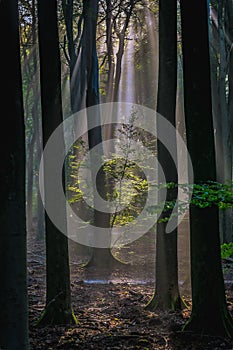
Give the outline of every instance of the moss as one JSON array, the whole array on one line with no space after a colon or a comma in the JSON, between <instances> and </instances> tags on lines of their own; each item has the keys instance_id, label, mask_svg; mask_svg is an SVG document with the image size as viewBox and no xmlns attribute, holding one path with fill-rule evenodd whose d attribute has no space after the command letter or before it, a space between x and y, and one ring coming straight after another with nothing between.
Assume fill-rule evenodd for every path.
<instances>
[{"instance_id":1,"label":"moss","mask_svg":"<svg viewBox=\"0 0 233 350\"><path fill-rule=\"evenodd\" d=\"M50 324L50 325L67 324L78 324L78 320L75 315L73 309L71 310L64 310L59 307L55 307L50 305L49 306L45 308L40 317L35 323L36 326L42 326Z\"/></svg>"}]
</instances>

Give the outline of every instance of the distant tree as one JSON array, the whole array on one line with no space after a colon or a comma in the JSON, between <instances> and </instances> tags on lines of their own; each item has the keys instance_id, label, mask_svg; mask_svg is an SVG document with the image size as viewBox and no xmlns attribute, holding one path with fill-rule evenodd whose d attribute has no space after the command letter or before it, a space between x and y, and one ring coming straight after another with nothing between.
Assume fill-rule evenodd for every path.
<instances>
[{"instance_id":1,"label":"distant tree","mask_svg":"<svg viewBox=\"0 0 233 350\"><path fill-rule=\"evenodd\" d=\"M119 91L122 72L122 65L130 25L136 5L136 4L141 2L137 0L119 0L115 1L107 0L101 3L101 14L98 31L99 37L104 37L106 50L104 50L103 60L101 65L104 72L103 76L107 78L102 79L102 85L105 92L102 97L105 102L117 102L119 99ZM110 135L114 134L113 129Z\"/></svg>"},{"instance_id":2,"label":"distant tree","mask_svg":"<svg viewBox=\"0 0 233 350\"><path fill-rule=\"evenodd\" d=\"M233 52L232 48L233 38L233 1L231 0L230 0L226 2L227 24L226 22L227 29L227 33L228 33L231 44L229 48L229 72L228 76L229 82L229 87L228 108L228 114L230 118L229 133L231 137L230 141L232 153L231 154L233 153L233 117L232 119L233 111Z\"/></svg>"},{"instance_id":3,"label":"distant tree","mask_svg":"<svg viewBox=\"0 0 233 350\"><path fill-rule=\"evenodd\" d=\"M183 54L184 86L185 116L188 148L192 161L194 173L194 182L198 184L216 180L216 168L212 114L210 72L210 63L208 34L208 21L207 2L200 0L193 2L181 1L182 39ZM218 208L214 206L203 209L190 205L191 250L191 272L192 294L192 314L184 329L202 334L233 336L233 324L227 308L221 264L219 229ZM195 26L197 17L199 19L198 26Z\"/></svg>"},{"instance_id":4,"label":"distant tree","mask_svg":"<svg viewBox=\"0 0 233 350\"><path fill-rule=\"evenodd\" d=\"M176 128L176 102L177 80L177 0L169 1L159 0L159 80L158 85L157 108L158 113L167 119ZM160 308L166 310L180 308L181 304L178 285L177 237L177 227L170 234L166 233L167 222L159 222L157 225L156 252L156 271L155 276L156 282L155 289L155 293L151 301L147 307L153 309ZM174 161L165 146L158 140L158 160L162 167L167 182L178 183L176 165ZM177 189L168 189L167 198L168 201L174 201L177 197ZM163 131L163 125L158 124L158 137ZM176 154L176 137L169 141L173 143ZM163 211L161 218L167 217L170 213ZM161 174L159 174L158 182L162 182Z\"/></svg>"},{"instance_id":5,"label":"distant tree","mask_svg":"<svg viewBox=\"0 0 233 350\"><path fill-rule=\"evenodd\" d=\"M210 44L211 50L211 73L212 91L213 113L215 133L216 155L216 161L218 165L217 170L217 180L224 184L230 182L232 179L232 147L231 124L232 117L230 112L232 103L232 87L231 66L230 62L232 53L232 41L230 37L230 27L231 25L229 19L231 15L231 2L218 1L218 4L212 4L210 13L211 17L210 36L211 40ZM224 210L220 210L220 232L221 242L232 242L232 209L226 209Z\"/></svg>"},{"instance_id":6,"label":"distant tree","mask_svg":"<svg viewBox=\"0 0 233 350\"><path fill-rule=\"evenodd\" d=\"M89 113L88 107L96 106L96 113L94 117L100 122L101 115L97 108L100 102L99 89L99 68L96 39L98 15L99 13L99 1L84 0L81 14L79 18L79 27L82 23L82 29L79 28L78 35L80 41L77 49L75 51L75 45L73 25L71 23L72 19L73 7L72 2L63 1L62 3L66 26L66 32L68 43L68 49L70 69L70 78L71 108L73 112L77 112L82 108L87 108L87 115L88 135L87 139L89 151L99 144L99 157L103 157L103 151L101 144L103 139L101 126L95 128L91 128L93 115ZM110 246L111 239L110 218L110 214L98 211L98 202L94 195L94 210L87 206L82 201L74 204L80 206L78 210L81 215L86 210L88 211L94 227L100 227L109 228L109 242L105 243ZM102 267L111 266L117 262L113 257L110 248L101 248L93 247L92 252L92 256L88 264ZM93 183L97 182L97 188L102 197L106 196L106 184L105 175L102 168L98 173L98 179L93 178ZM94 166L95 160L93 157L90 162Z\"/></svg>"},{"instance_id":7,"label":"distant tree","mask_svg":"<svg viewBox=\"0 0 233 350\"><path fill-rule=\"evenodd\" d=\"M96 42L96 35L98 12L98 0L84 0L83 5L83 14L84 24L82 36L82 48L85 59L86 77L86 98L85 102L87 108L93 106L98 106L99 102L99 72ZM111 253L110 248L97 248L97 247L92 250L92 256L89 264L101 267L108 267L116 262ZM98 210L98 203L94 197L94 205L95 207L93 215L93 226L100 227L109 228L109 242L105 242L110 245L111 239L110 220L110 216L108 213L104 213ZM102 128L101 126L93 128L90 126L92 125L91 118L93 118L92 114L87 113L88 133L88 142L90 150L102 142ZM103 198L106 194L105 191L106 183L103 168L100 168L97 179L93 179L94 183L96 180L97 189ZM100 113L98 113L98 107L96 107L96 113L95 118L100 119ZM103 154L102 146L98 156L101 157ZM92 156L91 162L94 164L95 160Z\"/></svg>"},{"instance_id":8,"label":"distant tree","mask_svg":"<svg viewBox=\"0 0 233 350\"><path fill-rule=\"evenodd\" d=\"M26 172L26 185L27 217L27 229L30 234L34 228L37 238L42 238L44 235L44 223L43 204L40 197L39 190L39 182L38 169L41 156L42 147L41 132L40 96L39 87L38 50L36 0L30 1L19 1L20 27L20 39L21 53L22 71L25 119L26 139L26 157L27 161Z\"/></svg>"},{"instance_id":9,"label":"distant tree","mask_svg":"<svg viewBox=\"0 0 233 350\"><path fill-rule=\"evenodd\" d=\"M0 97L2 112L2 122L0 142L1 167L0 170L0 196L1 200L0 217L1 232L0 235L0 313L0 348L12 350L15 349L29 349L28 340L28 321L26 263L26 248L25 193L25 138L21 75L19 37L18 4L16 0L2 0L0 3L0 38L3 52L5 53L0 55L0 70L2 86Z\"/></svg>"},{"instance_id":10,"label":"distant tree","mask_svg":"<svg viewBox=\"0 0 233 350\"><path fill-rule=\"evenodd\" d=\"M72 114L77 112L84 107L85 83L85 62L83 54L81 47L82 27L83 23L82 2L77 2L74 4L74 0L62 0L62 10L64 18L65 28L66 29L63 50L69 66L70 94L70 103ZM81 7L80 8L80 12L77 16L77 12L75 15L75 5ZM74 29L74 21L77 21L77 25Z\"/></svg>"},{"instance_id":11,"label":"distant tree","mask_svg":"<svg viewBox=\"0 0 233 350\"><path fill-rule=\"evenodd\" d=\"M43 142L44 147L55 129L61 124L63 120L61 96L61 75L60 56L57 25L57 0L48 1L44 0L38 0L38 7L39 44L40 62L41 101L42 113L42 120ZM49 323L53 324L70 323L75 322L75 318L73 314L71 306L69 261L68 250L68 240L67 236L60 232L50 219L46 212L45 217L46 239L46 304L45 309L38 323L43 324ZM61 215L66 221L66 208L58 204L57 208L58 212L57 215ZM47 163L44 166L44 176L46 180L47 167ZM45 202L47 189L45 184ZM61 144L64 144L64 140L61 140Z\"/></svg>"},{"instance_id":12,"label":"distant tree","mask_svg":"<svg viewBox=\"0 0 233 350\"><path fill-rule=\"evenodd\" d=\"M124 9L124 13L125 15L123 19L124 20L120 19L120 25L118 28L115 24L115 31L119 42L118 46L116 66L115 70L114 87L113 99L115 102L119 100L119 92L120 80L121 76L122 62L125 46L125 42L127 31L132 13L133 10L135 6L136 1L134 0L130 0L127 4Z\"/></svg>"}]
</instances>

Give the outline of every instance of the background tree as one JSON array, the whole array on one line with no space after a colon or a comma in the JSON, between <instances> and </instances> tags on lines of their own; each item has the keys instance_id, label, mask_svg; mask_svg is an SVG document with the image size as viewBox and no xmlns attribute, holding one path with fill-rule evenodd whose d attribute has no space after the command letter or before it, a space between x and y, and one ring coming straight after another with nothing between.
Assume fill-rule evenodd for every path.
<instances>
[{"instance_id":1,"label":"background tree","mask_svg":"<svg viewBox=\"0 0 233 350\"><path fill-rule=\"evenodd\" d=\"M209 48L208 33L208 20L207 3L199 0L194 3L181 0L182 37L183 53L184 84L185 114L188 148L192 161L194 173L194 183L201 184L210 181L216 181L216 169L213 126L212 115ZM192 313L185 329L203 334L233 336L232 320L227 309L221 264L219 231L218 208L214 206L203 209L191 205L190 209L191 247L191 270L192 292ZM193 31L196 17L200 20L197 28Z\"/></svg>"},{"instance_id":2,"label":"background tree","mask_svg":"<svg viewBox=\"0 0 233 350\"><path fill-rule=\"evenodd\" d=\"M25 177L25 146L24 141L25 137L20 59L19 33L18 10L18 2L15 0L11 1L3 0L0 3L0 35L2 47L6 52L0 56L0 66L1 80L4 87L1 92L0 97L2 112L2 122L0 144L1 163L0 176L0 196L1 200L0 217L1 228L0 239L0 281L1 285L0 292L0 347L3 349L28 349L28 318L27 301L26 248ZM11 133L6 138L6 131Z\"/></svg>"},{"instance_id":3,"label":"background tree","mask_svg":"<svg viewBox=\"0 0 233 350\"><path fill-rule=\"evenodd\" d=\"M41 132L41 120L40 101L39 80L38 57L37 19L36 6L37 8L36 0L30 1L19 1L20 25L20 36L21 52L22 72L25 118L26 140L26 179L27 223L27 230L30 236L35 229L37 238L41 239L44 235L44 222L43 203L42 203L39 191L39 164L41 156L42 147Z\"/></svg>"},{"instance_id":4,"label":"background tree","mask_svg":"<svg viewBox=\"0 0 233 350\"><path fill-rule=\"evenodd\" d=\"M84 25L82 37L82 49L85 56L86 78L86 107L98 106L99 102L99 72L96 42L96 35L98 12L98 0L84 0L83 7L83 11ZM109 248L93 248L91 260L88 264L103 267L108 267L116 263ZM92 123L93 113L87 112L88 138L89 150L102 143L102 126L92 128ZM94 202L93 225L97 227L102 227L109 228L109 242L105 242L110 245L111 240L110 219L110 214L101 212L98 209L98 203L94 195ZM96 182L97 189L103 198L105 195L106 180L103 168L100 168L97 179L93 178L93 182ZM96 107L96 113L95 118L101 119L100 113L98 113L98 107ZM97 157L102 157L103 153L102 145ZM91 162L94 167L96 161L95 157L91 157Z\"/></svg>"},{"instance_id":5,"label":"background tree","mask_svg":"<svg viewBox=\"0 0 233 350\"><path fill-rule=\"evenodd\" d=\"M212 5L210 9L211 23L210 29L211 51L211 72L212 90L213 112L215 135L216 160L218 165L217 170L217 180L223 184L229 183L232 179L232 151L231 128L231 120L232 118L230 112L232 102L231 89L232 80L231 73L231 67L230 62L232 42L229 33L229 23L228 19L231 11L231 4L224 1L219 1L218 3L212 2ZM232 242L232 209L226 209L224 210L220 210L220 232L221 242Z\"/></svg>"},{"instance_id":6,"label":"background tree","mask_svg":"<svg viewBox=\"0 0 233 350\"><path fill-rule=\"evenodd\" d=\"M85 70L83 56L81 46L81 42L83 22L82 2L78 2L74 4L74 0L62 0L62 10L64 18L65 28L65 33L64 37L63 50L64 54L69 66L70 99L70 105L72 113L76 113L77 112L84 107L85 81L85 76L84 72ZM82 60L79 59L82 57Z\"/></svg>"}]
</instances>

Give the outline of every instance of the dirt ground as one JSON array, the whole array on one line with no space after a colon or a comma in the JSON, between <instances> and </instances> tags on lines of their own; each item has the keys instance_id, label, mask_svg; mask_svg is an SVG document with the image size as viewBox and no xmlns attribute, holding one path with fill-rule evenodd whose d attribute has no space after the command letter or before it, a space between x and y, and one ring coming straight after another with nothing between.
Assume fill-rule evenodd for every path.
<instances>
[{"instance_id":1,"label":"dirt ground","mask_svg":"<svg viewBox=\"0 0 233 350\"><path fill-rule=\"evenodd\" d=\"M72 301L74 312L79 322L77 325L36 327L35 322L41 314L45 301L45 247L43 242L37 241L32 237L28 240L28 277L30 341L31 350L77 349L86 350L151 349L162 350L206 350L233 349L233 343L227 339L215 337L199 336L188 333L181 332L182 327L185 323L190 313L190 288L188 256L187 222L184 221L181 234L182 241L187 243L179 245L180 259L179 263L180 291L189 307L177 313L171 312L164 313L145 311L145 306L152 297L154 289L155 261L155 254L154 233L147 234L135 242L121 249L113 249L113 255L128 263L108 271L104 270L99 271L92 267L83 267L84 263L89 260L89 249L82 249L70 241L70 254ZM227 302L233 316L233 264L229 261L223 261L223 268L226 286Z\"/></svg>"}]
</instances>

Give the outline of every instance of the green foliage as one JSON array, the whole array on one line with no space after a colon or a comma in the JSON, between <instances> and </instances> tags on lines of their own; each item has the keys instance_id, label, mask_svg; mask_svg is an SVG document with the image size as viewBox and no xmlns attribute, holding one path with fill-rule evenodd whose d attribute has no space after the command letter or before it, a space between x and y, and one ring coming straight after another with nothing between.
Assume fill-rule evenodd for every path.
<instances>
[{"instance_id":1,"label":"green foliage","mask_svg":"<svg viewBox=\"0 0 233 350\"><path fill-rule=\"evenodd\" d=\"M224 258L228 258L233 256L233 242L231 242L227 244L227 243L222 244L221 247L221 256L224 260Z\"/></svg>"},{"instance_id":2,"label":"green foliage","mask_svg":"<svg viewBox=\"0 0 233 350\"><path fill-rule=\"evenodd\" d=\"M195 206L202 209L209 207L216 206L222 210L232 208L233 204L233 183L223 184L217 182L209 181L205 183L193 184L184 184L166 183L162 183L154 186L159 190L166 188L169 190L177 187L181 189L184 193L188 195L189 201L183 201L179 200L178 204L178 215L182 214L188 209L189 205ZM176 200L161 202L147 209L152 213L160 212L161 208L165 214L165 216L157 222L168 222L172 216L177 215L177 214L171 214L176 204Z\"/></svg>"},{"instance_id":3,"label":"green foliage","mask_svg":"<svg viewBox=\"0 0 233 350\"><path fill-rule=\"evenodd\" d=\"M115 212L111 218L111 226L119 226L126 225L131 222L140 214L143 209L147 194L149 185L142 169L138 167L137 160L131 162L130 158L137 159L133 155L134 150L132 141L139 139L156 154L155 144L155 140L151 140L149 135L141 135L138 129L134 127L135 114L132 112L130 124L122 124L120 129L116 130L121 157L116 148L116 154L112 154L112 159L103 159L103 170L105 175L106 183L104 192L105 199L110 202L114 201L115 205ZM231 208L233 204L233 183L223 184L212 181L208 181L204 183L190 184L160 183L154 184L150 184L150 188L153 187L158 191L166 189L170 192L180 190L184 193L186 198L182 200L178 197L178 206L176 200L169 200L155 204L146 210L152 215L163 212L163 217L159 219L159 222L167 222L173 217L184 213L190 205L195 206L201 209L213 206L217 206L221 210ZM77 175L80 167L85 166L87 171L91 171L91 164L84 164L80 158L84 158L88 151L88 147L84 141L80 140L75 145L73 151L69 153L69 178L68 185L69 201L71 205L82 201L83 197L83 191L79 188L84 188L88 190L88 197L93 199L92 187L92 183L84 183L84 179L79 179ZM146 157L144 153L141 154L135 154L138 160L141 156ZM173 211L176 205L178 210Z\"/></svg>"},{"instance_id":4,"label":"green foliage","mask_svg":"<svg viewBox=\"0 0 233 350\"><path fill-rule=\"evenodd\" d=\"M191 204L196 206L202 208L210 207L214 205L218 206L220 209L224 209L231 208L233 204L233 184L223 184L216 182L211 181L201 184L194 184L193 190L193 194Z\"/></svg>"},{"instance_id":5,"label":"green foliage","mask_svg":"<svg viewBox=\"0 0 233 350\"><path fill-rule=\"evenodd\" d=\"M111 226L122 226L131 223L142 212L147 196L148 184L143 171L137 164L137 160L133 161L129 158L135 159L136 156L145 159L145 154L140 154L134 150L132 140L140 138L139 131L133 125L136 114L132 112L129 124L122 123L120 128L115 130L116 137L119 141L115 151L109 159L102 158L103 169L105 180L105 187L103 191L104 197L109 203L114 202L114 212L111 216L110 222ZM82 160L88 152L87 145L79 140L79 144L77 141L69 153L66 165L68 169L67 191L68 195L68 200L70 204L75 206L76 202L81 204L85 193L81 190L85 188L86 196L88 195L89 200L93 200L92 183L86 183L87 179L82 176L79 179L79 169L84 166L84 174L91 171L91 164L82 162ZM149 143L153 142L149 139Z\"/></svg>"}]
</instances>

